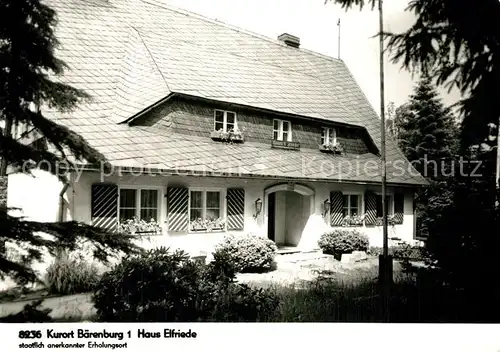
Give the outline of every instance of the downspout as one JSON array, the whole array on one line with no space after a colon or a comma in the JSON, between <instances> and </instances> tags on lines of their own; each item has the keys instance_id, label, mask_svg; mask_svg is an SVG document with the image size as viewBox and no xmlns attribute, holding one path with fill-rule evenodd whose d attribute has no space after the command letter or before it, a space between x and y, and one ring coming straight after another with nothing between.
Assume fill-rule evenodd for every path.
<instances>
[{"instance_id":1,"label":"downspout","mask_svg":"<svg viewBox=\"0 0 500 352\"><path fill-rule=\"evenodd\" d=\"M59 194L59 205L58 222L63 222L64 220L64 205L65 201L64 199L64 195L69 187L69 182L65 182L63 187Z\"/></svg>"}]
</instances>

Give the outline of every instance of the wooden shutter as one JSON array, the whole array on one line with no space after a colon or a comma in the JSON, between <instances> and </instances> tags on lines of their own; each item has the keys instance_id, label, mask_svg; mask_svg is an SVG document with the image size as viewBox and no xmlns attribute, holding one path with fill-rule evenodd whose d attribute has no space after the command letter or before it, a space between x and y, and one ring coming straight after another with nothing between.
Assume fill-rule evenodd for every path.
<instances>
[{"instance_id":1,"label":"wooden shutter","mask_svg":"<svg viewBox=\"0 0 500 352\"><path fill-rule=\"evenodd\" d=\"M188 230L188 211L189 193L187 188L168 188L167 191L168 224L169 231L176 232L184 232Z\"/></svg>"},{"instance_id":2,"label":"wooden shutter","mask_svg":"<svg viewBox=\"0 0 500 352\"><path fill-rule=\"evenodd\" d=\"M365 192L365 224L368 225L374 225L376 224L377 214L377 197L375 193L368 191L369 192Z\"/></svg>"},{"instance_id":3,"label":"wooden shutter","mask_svg":"<svg viewBox=\"0 0 500 352\"><path fill-rule=\"evenodd\" d=\"M227 230L244 230L244 219L245 197L245 190L240 188L231 188L227 190Z\"/></svg>"},{"instance_id":4,"label":"wooden shutter","mask_svg":"<svg viewBox=\"0 0 500 352\"><path fill-rule=\"evenodd\" d=\"M93 226L99 227L113 232L116 230L118 218L118 187L114 184L94 184L91 188L91 218Z\"/></svg>"},{"instance_id":5,"label":"wooden shutter","mask_svg":"<svg viewBox=\"0 0 500 352\"><path fill-rule=\"evenodd\" d=\"M404 194L402 193L396 193L394 196L394 223L397 224L402 224L404 219Z\"/></svg>"},{"instance_id":6,"label":"wooden shutter","mask_svg":"<svg viewBox=\"0 0 500 352\"><path fill-rule=\"evenodd\" d=\"M338 191L334 191L330 192L330 225L333 226L338 226L342 225L343 221L343 196L342 192Z\"/></svg>"}]
</instances>

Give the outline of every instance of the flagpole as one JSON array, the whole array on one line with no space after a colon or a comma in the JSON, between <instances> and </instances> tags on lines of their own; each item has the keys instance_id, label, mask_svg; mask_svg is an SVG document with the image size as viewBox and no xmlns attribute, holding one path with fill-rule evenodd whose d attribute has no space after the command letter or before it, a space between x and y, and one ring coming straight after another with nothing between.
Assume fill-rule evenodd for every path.
<instances>
[{"instance_id":1,"label":"flagpole","mask_svg":"<svg viewBox=\"0 0 500 352\"><path fill-rule=\"evenodd\" d=\"M388 248L388 230L387 211L386 196L387 192L386 187L387 180L386 173L386 141L385 118L384 77L384 47L383 26L383 1L379 0L379 23L380 77L380 113L381 151L382 197L381 204L382 202L383 232L383 253L379 260L379 276L381 287L382 313L384 321L389 322L389 301L390 293L389 291L392 279L392 258L389 257Z\"/></svg>"},{"instance_id":2,"label":"flagpole","mask_svg":"<svg viewBox=\"0 0 500 352\"><path fill-rule=\"evenodd\" d=\"M338 59L340 59L340 43L341 37L340 28L341 30L340 23L340 18L339 18L337 23L338 29Z\"/></svg>"}]
</instances>

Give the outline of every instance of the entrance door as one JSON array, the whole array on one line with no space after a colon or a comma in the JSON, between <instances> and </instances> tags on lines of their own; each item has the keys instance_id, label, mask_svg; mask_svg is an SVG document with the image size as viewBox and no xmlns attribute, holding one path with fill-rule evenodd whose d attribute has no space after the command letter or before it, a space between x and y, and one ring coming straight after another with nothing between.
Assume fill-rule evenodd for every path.
<instances>
[{"instance_id":1,"label":"entrance door","mask_svg":"<svg viewBox=\"0 0 500 352\"><path fill-rule=\"evenodd\" d=\"M273 241L275 241L275 209L276 197L276 193L273 192L268 195L268 204L267 208L268 216L268 238Z\"/></svg>"}]
</instances>

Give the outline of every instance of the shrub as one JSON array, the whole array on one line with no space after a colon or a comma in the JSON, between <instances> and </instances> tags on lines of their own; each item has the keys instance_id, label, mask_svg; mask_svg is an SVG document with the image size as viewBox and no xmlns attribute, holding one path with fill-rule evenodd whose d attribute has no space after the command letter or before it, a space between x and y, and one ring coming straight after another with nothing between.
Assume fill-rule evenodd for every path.
<instances>
[{"instance_id":1,"label":"shrub","mask_svg":"<svg viewBox=\"0 0 500 352\"><path fill-rule=\"evenodd\" d=\"M408 260L417 261L424 260L426 256L425 253L425 247L413 246L407 243L403 243L398 245L391 248L393 257L396 259L405 260L410 261Z\"/></svg>"},{"instance_id":2,"label":"shrub","mask_svg":"<svg viewBox=\"0 0 500 352\"><path fill-rule=\"evenodd\" d=\"M64 252L55 258L53 263L47 268L47 272L45 278L45 285L50 293L63 294L72 294L92 291L100 278L99 270L95 265L80 258L73 258Z\"/></svg>"},{"instance_id":3,"label":"shrub","mask_svg":"<svg viewBox=\"0 0 500 352\"><path fill-rule=\"evenodd\" d=\"M195 302L197 293L196 288L199 277L198 265L189 259L188 255L182 251L168 252L167 248L160 248L147 251L142 255L126 258L111 271L103 275L94 293L93 298L99 319L105 321L123 321L127 322L138 321L146 322L163 321L195 320L196 316Z\"/></svg>"},{"instance_id":4,"label":"shrub","mask_svg":"<svg viewBox=\"0 0 500 352\"><path fill-rule=\"evenodd\" d=\"M338 255L345 253L351 253L354 251L366 251L369 244L368 237L357 230L336 229L325 233L320 237L318 244L324 253Z\"/></svg>"},{"instance_id":5,"label":"shrub","mask_svg":"<svg viewBox=\"0 0 500 352\"><path fill-rule=\"evenodd\" d=\"M212 262L207 265L194 262L182 251L169 252L167 248L159 248L125 259L111 271L103 275L93 295L99 321L144 322L156 322L167 321L178 322L201 321L267 321L269 315L277 309L277 298L269 291L252 289L234 282L234 269L227 253L216 253Z\"/></svg>"},{"instance_id":6,"label":"shrub","mask_svg":"<svg viewBox=\"0 0 500 352\"><path fill-rule=\"evenodd\" d=\"M274 259L277 251L277 247L275 243L267 238L254 235L247 234L245 235L229 235L225 237L223 241L216 246L214 255L223 255L232 262L237 272L263 272L273 270L275 265Z\"/></svg>"},{"instance_id":7,"label":"shrub","mask_svg":"<svg viewBox=\"0 0 500 352\"><path fill-rule=\"evenodd\" d=\"M216 290L212 292L212 297L216 297L214 304L210 306L210 315L208 320L218 322L260 322L273 321L277 315L280 302L279 298L273 290L261 288L253 288L244 284L233 284L228 286L226 290Z\"/></svg>"},{"instance_id":8,"label":"shrub","mask_svg":"<svg viewBox=\"0 0 500 352\"><path fill-rule=\"evenodd\" d=\"M407 261L421 261L427 259L426 248L418 246L413 246L407 243L403 243L395 246L389 247L389 255L392 255L394 259L402 260ZM368 255L377 256L383 254L383 247L370 247L368 251Z\"/></svg>"},{"instance_id":9,"label":"shrub","mask_svg":"<svg viewBox=\"0 0 500 352\"><path fill-rule=\"evenodd\" d=\"M380 247L370 246L367 251L367 255L371 256L375 256L377 257L383 254L383 249L384 248ZM390 247L389 249L389 254L390 252Z\"/></svg>"}]
</instances>

